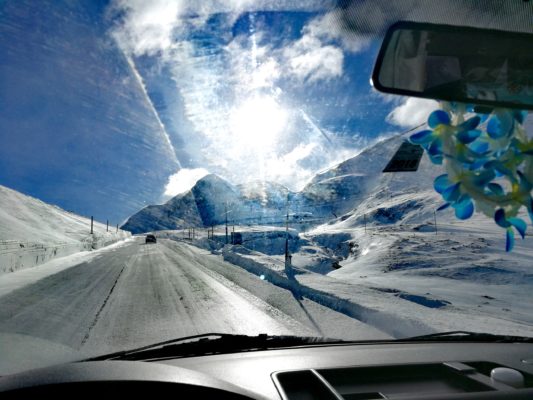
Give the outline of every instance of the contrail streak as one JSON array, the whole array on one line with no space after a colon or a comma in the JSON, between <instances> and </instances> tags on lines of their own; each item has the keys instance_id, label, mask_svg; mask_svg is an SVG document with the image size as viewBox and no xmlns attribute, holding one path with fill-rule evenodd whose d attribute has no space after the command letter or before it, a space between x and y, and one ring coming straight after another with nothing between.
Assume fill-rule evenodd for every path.
<instances>
[{"instance_id":1,"label":"contrail streak","mask_svg":"<svg viewBox=\"0 0 533 400\"><path fill-rule=\"evenodd\" d=\"M302 109L299 109L303 118L311 127L314 131L320 133L331 145L335 145L334 144L327 134L316 125Z\"/></svg>"},{"instance_id":2,"label":"contrail streak","mask_svg":"<svg viewBox=\"0 0 533 400\"><path fill-rule=\"evenodd\" d=\"M132 58L124 54L125 57L130 67L132 72L140 86L144 95L146 101L153 113L161 128L164 137L170 151L172 155L173 159L180 169L182 168L180 163L176 156L175 151L167 131L159 116L157 111L152 102L148 94L142 77L138 71Z\"/></svg>"}]
</instances>

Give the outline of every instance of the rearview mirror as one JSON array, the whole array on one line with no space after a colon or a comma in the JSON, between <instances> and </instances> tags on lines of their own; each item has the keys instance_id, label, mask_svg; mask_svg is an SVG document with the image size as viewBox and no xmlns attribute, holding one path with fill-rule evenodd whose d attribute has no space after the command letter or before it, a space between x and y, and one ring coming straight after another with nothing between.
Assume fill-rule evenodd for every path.
<instances>
[{"instance_id":1,"label":"rearview mirror","mask_svg":"<svg viewBox=\"0 0 533 400\"><path fill-rule=\"evenodd\" d=\"M374 86L377 90L388 93L496 107L527 109L533 109L533 34L508 32L465 27L407 22L399 22L390 27L386 34L373 71L372 80Z\"/></svg>"}]
</instances>

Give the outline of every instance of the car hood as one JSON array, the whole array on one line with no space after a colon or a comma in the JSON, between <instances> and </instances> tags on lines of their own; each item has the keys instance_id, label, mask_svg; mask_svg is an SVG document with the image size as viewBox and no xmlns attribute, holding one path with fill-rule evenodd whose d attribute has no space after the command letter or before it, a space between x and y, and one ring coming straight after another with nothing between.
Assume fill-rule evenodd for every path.
<instances>
[{"instance_id":1,"label":"car hood","mask_svg":"<svg viewBox=\"0 0 533 400\"><path fill-rule=\"evenodd\" d=\"M61 344L53 342L40 338L21 334L0 332L0 376L7 375L38 368L75 361L86 358L88 356L82 352Z\"/></svg>"}]
</instances>

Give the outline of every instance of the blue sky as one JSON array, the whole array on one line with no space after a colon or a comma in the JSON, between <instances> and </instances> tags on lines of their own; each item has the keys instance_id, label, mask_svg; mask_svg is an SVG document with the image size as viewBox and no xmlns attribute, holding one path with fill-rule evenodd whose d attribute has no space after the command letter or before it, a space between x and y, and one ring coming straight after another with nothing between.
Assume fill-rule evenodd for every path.
<instances>
[{"instance_id":1,"label":"blue sky","mask_svg":"<svg viewBox=\"0 0 533 400\"><path fill-rule=\"evenodd\" d=\"M193 6L169 0L80 2L23 0L3 2L0 30L0 183L78 213L118 223L146 204L159 202L186 189L206 172L215 173L236 184L257 180L274 180L298 191L315 173L353 155L380 136L393 134L421 122L433 104L418 100L387 97L373 91L368 80L379 45L377 41L346 32L340 27L338 11L311 2L247 2L192 2Z\"/></svg>"}]
</instances>

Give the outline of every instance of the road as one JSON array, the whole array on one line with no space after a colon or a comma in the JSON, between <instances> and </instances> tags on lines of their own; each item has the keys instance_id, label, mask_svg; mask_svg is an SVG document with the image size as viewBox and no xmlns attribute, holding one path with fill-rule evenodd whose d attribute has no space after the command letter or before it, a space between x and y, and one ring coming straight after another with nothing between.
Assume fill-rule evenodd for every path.
<instances>
[{"instance_id":1,"label":"road","mask_svg":"<svg viewBox=\"0 0 533 400\"><path fill-rule=\"evenodd\" d=\"M21 333L59 343L92 355L131 348L173 338L209 332L288 334L322 336L375 337L381 333L357 321L305 299L298 299L290 292L273 285L204 251L182 243L162 239L156 244L145 244L138 238L98 257L45 277L15 290L0 297L0 332Z\"/></svg>"}]
</instances>

